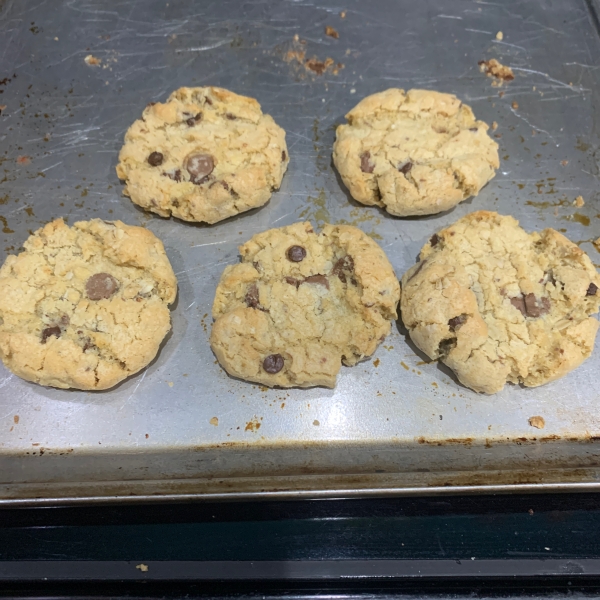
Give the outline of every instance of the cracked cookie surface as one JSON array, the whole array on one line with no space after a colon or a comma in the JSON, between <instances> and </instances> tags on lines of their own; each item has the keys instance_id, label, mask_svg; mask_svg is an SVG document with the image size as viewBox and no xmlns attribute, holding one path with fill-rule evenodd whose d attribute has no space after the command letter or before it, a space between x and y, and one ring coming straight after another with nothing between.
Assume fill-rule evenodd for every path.
<instances>
[{"instance_id":1,"label":"cracked cookie surface","mask_svg":"<svg viewBox=\"0 0 600 600\"><path fill-rule=\"evenodd\" d=\"M230 375L269 386L293 387L334 386L342 363L350 366L371 355L390 331L391 319L395 319L399 295L399 283L383 250L360 229L350 226L325 225L321 233L316 233L309 222L303 222L257 234L240 248L242 263L226 268L217 287L213 308L214 322L210 338L211 346L220 363Z\"/></svg>"},{"instance_id":2,"label":"cracked cookie surface","mask_svg":"<svg viewBox=\"0 0 600 600\"><path fill-rule=\"evenodd\" d=\"M497 145L487 134L488 125L476 119L470 107L461 103L454 95L425 90L414 89L405 93L402 89L392 88L365 98L345 116L349 123L337 128L333 152L334 163L352 197L363 204L380 206L393 215L402 216L435 214L449 209L471 196L477 195L483 186L493 178L499 165Z\"/></svg>"},{"instance_id":3,"label":"cracked cookie surface","mask_svg":"<svg viewBox=\"0 0 600 600\"><path fill-rule=\"evenodd\" d=\"M9 369L24 379L48 386L89 390L107 389L143 368L154 358L164 337L171 328L169 305L174 301L177 293L177 282L161 241L150 230L126 225L119 221L107 222L97 219L79 222L69 227L59 218L35 232L24 244L25 252L8 257L0 270L0 358Z\"/></svg>"},{"instance_id":4,"label":"cracked cookie surface","mask_svg":"<svg viewBox=\"0 0 600 600\"><path fill-rule=\"evenodd\" d=\"M432 359L440 359L452 369L463 384L478 392L494 393L501 390L507 381L533 387L558 379L577 367L592 354L599 321L590 316L598 311L600 300L600 277L586 253L560 233L552 229L527 234L514 218L480 210L466 216L451 226L435 234L422 249L419 262L405 273L402 280L401 317L415 344Z\"/></svg>"},{"instance_id":5,"label":"cracked cookie surface","mask_svg":"<svg viewBox=\"0 0 600 600\"><path fill-rule=\"evenodd\" d=\"M211 87L183 88L173 92L165 103L155 103L147 105L142 117L131 126L125 136L125 143L119 154L118 177L126 182L124 192L135 204L164 217L174 216L187 221L214 223L265 204L280 185L289 161L284 132L269 115L263 114L259 103L254 99L238 95L222 88Z\"/></svg>"}]
</instances>

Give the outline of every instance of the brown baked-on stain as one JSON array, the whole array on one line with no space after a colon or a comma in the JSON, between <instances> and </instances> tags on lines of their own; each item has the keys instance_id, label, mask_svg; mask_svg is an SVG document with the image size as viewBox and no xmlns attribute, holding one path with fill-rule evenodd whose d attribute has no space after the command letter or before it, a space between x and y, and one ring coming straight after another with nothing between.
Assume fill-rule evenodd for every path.
<instances>
[{"instance_id":1,"label":"brown baked-on stain","mask_svg":"<svg viewBox=\"0 0 600 600\"><path fill-rule=\"evenodd\" d=\"M377 367L380 365L380 359L378 358L374 360L373 363L374 366Z\"/></svg>"},{"instance_id":2,"label":"brown baked-on stain","mask_svg":"<svg viewBox=\"0 0 600 600\"><path fill-rule=\"evenodd\" d=\"M485 72L488 77L492 77L502 81L510 81L514 80L514 74L511 68L503 65L497 59L491 59L486 61L484 60L477 61L481 72Z\"/></svg>"},{"instance_id":3,"label":"brown baked-on stain","mask_svg":"<svg viewBox=\"0 0 600 600\"><path fill-rule=\"evenodd\" d=\"M14 415L13 420L15 424L18 424L20 419L19 415Z\"/></svg>"},{"instance_id":4,"label":"brown baked-on stain","mask_svg":"<svg viewBox=\"0 0 600 600\"><path fill-rule=\"evenodd\" d=\"M253 419L246 423L245 430L246 431L250 431L254 433L256 433L261 426L261 424L256 416Z\"/></svg>"},{"instance_id":5,"label":"brown baked-on stain","mask_svg":"<svg viewBox=\"0 0 600 600\"><path fill-rule=\"evenodd\" d=\"M439 440L441 439L428 439L422 436L417 438L417 443L422 444L433 445L437 446L450 445L460 445L471 446L475 439L470 437L464 438L450 438Z\"/></svg>"},{"instance_id":6,"label":"brown baked-on stain","mask_svg":"<svg viewBox=\"0 0 600 600\"><path fill-rule=\"evenodd\" d=\"M339 39L339 33L334 28L330 26L326 26L325 29L325 34L335 39Z\"/></svg>"}]
</instances>

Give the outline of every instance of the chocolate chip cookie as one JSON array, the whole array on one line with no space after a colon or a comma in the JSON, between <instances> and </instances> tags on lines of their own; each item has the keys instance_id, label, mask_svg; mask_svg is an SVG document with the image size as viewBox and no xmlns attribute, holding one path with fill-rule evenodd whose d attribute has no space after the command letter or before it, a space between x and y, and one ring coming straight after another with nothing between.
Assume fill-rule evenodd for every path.
<instances>
[{"instance_id":1,"label":"chocolate chip cookie","mask_svg":"<svg viewBox=\"0 0 600 600\"><path fill-rule=\"evenodd\" d=\"M265 204L280 185L289 161L284 132L269 115L263 114L257 101L217 87L184 88L174 91L165 103L152 103L147 106L141 119L136 121L127 131L117 167L117 175L127 183L124 192L135 204L164 217L174 216L187 221L214 223Z\"/></svg>"},{"instance_id":2,"label":"chocolate chip cookie","mask_svg":"<svg viewBox=\"0 0 600 600\"><path fill-rule=\"evenodd\" d=\"M426 215L445 211L478 192L494 176L499 164L497 144L486 134L488 127L484 122L476 120L471 108L452 95L433 91L413 89L406 93L400 89L392 88L365 98L345 116L349 124L338 126L333 151L334 163L353 198L364 204L380 206L395 216Z\"/></svg>"},{"instance_id":3,"label":"chocolate chip cookie","mask_svg":"<svg viewBox=\"0 0 600 600\"><path fill-rule=\"evenodd\" d=\"M316 233L308 221L293 225L260 233L240 247L241 264L226 267L217 288L213 308L214 323L209 341L220 363L230 375L269 386L293 387L334 386L342 363L350 366L371 355L390 331L390 319L395 319L399 295L399 283L382 249L357 227L325 225L321 233Z\"/></svg>"},{"instance_id":4,"label":"chocolate chip cookie","mask_svg":"<svg viewBox=\"0 0 600 600\"><path fill-rule=\"evenodd\" d=\"M420 253L420 262L407 271L402 280L401 316L415 344L432 359L440 359L452 369L463 384L478 392L494 393L501 390L507 381L534 387L562 377L582 363L592 352L599 322L590 316L598 311L600 303L600 278L589 258L579 247L553 229L527 234L514 218L485 211L468 214L451 226L433 235Z\"/></svg>"},{"instance_id":5,"label":"chocolate chip cookie","mask_svg":"<svg viewBox=\"0 0 600 600\"><path fill-rule=\"evenodd\" d=\"M9 369L24 379L48 386L89 390L107 389L146 366L156 356L161 342L171 328L169 305L175 300L177 289L176 279L161 242L147 229L97 219L75 223L71 228L58 218L35 232L24 244L25 252L8 257L0 270L0 358Z\"/></svg>"}]
</instances>

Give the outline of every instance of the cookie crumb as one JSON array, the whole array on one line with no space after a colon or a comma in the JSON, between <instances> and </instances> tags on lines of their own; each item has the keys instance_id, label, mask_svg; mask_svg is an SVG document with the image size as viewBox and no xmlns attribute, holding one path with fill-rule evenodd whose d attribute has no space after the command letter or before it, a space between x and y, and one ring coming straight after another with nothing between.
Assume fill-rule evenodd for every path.
<instances>
[{"instance_id":1,"label":"cookie crumb","mask_svg":"<svg viewBox=\"0 0 600 600\"><path fill-rule=\"evenodd\" d=\"M511 68L503 65L497 59L491 59L487 61L483 60L478 62L481 72L485 72L488 77L493 77L503 82L506 81L512 81L514 78L514 74Z\"/></svg>"},{"instance_id":2,"label":"cookie crumb","mask_svg":"<svg viewBox=\"0 0 600 600\"><path fill-rule=\"evenodd\" d=\"M515 110L517 110L519 107L518 103L515 101L514 100L511 104L512 108Z\"/></svg>"},{"instance_id":3,"label":"cookie crumb","mask_svg":"<svg viewBox=\"0 0 600 600\"><path fill-rule=\"evenodd\" d=\"M318 420L314 420L313 423L314 426L320 426L320 422Z\"/></svg>"},{"instance_id":4,"label":"cookie crumb","mask_svg":"<svg viewBox=\"0 0 600 600\"><path fill-rule=\"evenodd\" d=\"M530 426L540 429L543 429L545 426L545 421L543 417L539 416L534 416L528 419L528 421Z\"/></svg>"},{"instance_id":5,"label":"cookie crumb","mask_svg":"<svg viewBox=\"0 0 600 600\"><path fill-rule=\"evenodd\" d=\"M597 251L600 252L600 236L599 238L595 240L592 242Z\"/></svg>"},{"instance_id":6,"label":"cookie crumb","mask_svg":"<svg viewBox=\"0 0 600 600\"><path fill-rule=\"evenodd\" d=\"M218 426L218 424L219 422L217 417L214 417L210 419L209 423L214 426Z\"/></svg>"},{"instance_id":7,"label":"cookie crumb","mask_svg":"<svg viewBox=\"0 0 600 600\"><path fill-rule=\"evenodd\" d=\"M562 160L560 164L563 166L567 166L569 162L568 160Z\"/></svg>"},{"instance_id":8,"label":"cookie crumb","mask_svg":"<svg viewBox=\"0 0 600 600\"><path fill-rule=\"evenodd\" d=\"M529 516L530 515L533 515L534 513L533 509L530 508L528 511Z\"/></svg>"},{"instance_id":9,"label":"cookie crumb","mask_svg":"<svg viewBox=\"0 0 600 600\"><path fill-rule=\"evenodd\" d=\"M142 563L143 564L139 564L134 568L138 569L143 572L147 572L148 571L148 567L147 565Z\"/></svg>"},{"instance_id":10,"label":"cookie crumb","mask_svg":"<svg viewBox=\"0 0 600 600\"><path fill-rule=\"evenodd\" d=\"M31 163L31 159L29 156L21 155L19 157L18 155L16 162L20 165L28 165Z\"/></svg>"},{"instance_id":11,"label":"cookie crumb","mask_svg":"<svg viewBox=\"0 0 600 600\"><path fill-rule=\"evenodd\" d=\"M580 195L576 197L573 203L575 207L581 207L585 205L585 202L582 196Z\"/></svg>"},{"instance_id":12,"label":"cookie crumb","mask_svg":"<svg viewBox=\"0 0 600 600\"><path fill-rule=\"evenodd\" d=\"M496 121L493 121L491 127L494 132L498 127L498 125Z\"/></svg>"},{"instance_id":13,"label":"cookie crumb","mask_svg":"<svg viewBox=\"0 0 600 600\"><path fill-rule=\"evenodd\" d=\"M343 20L346 16L346 12L345 10L340 12L340 16Z\"/></svg>"},{"instance_id":14,"label":"cookie crumb","mask_svg":"<svg viewBox=\"0 0 600 600\"><path fill-rule=\"evenodd\" d=\"M169 386L169 387L173 387L174 385L175 384L171 381L169 382L167 382Z\"/></svg>"},{"instance_id":15,"label":"cookie crumb","mask_svg":"<svg viewBox=\"0 0 600 600\"><path fill-rule=\"evenodd\" d=\"M101 64L101 59L97 58L90 54L91 55L87 55L84 59L85 63L90 66L97 66Z\"/></svg>"},{"instance_id":16,"label":"cookie crumb","mask_svg":"<svg viewBox=\"0 0 600 600\"><path fill-rule=\"evenodd\" d=\"M335 39L339 39L339 34L334 28L330 26L326 26L325 29L325 34Z\"/></svg>"},{"instance_id":17,"label":"cookie crumb","mask_svg":"<svg viewBox=\"0 0 600 600\"><path fill-rule=\"evenodd\" d=\"M503 40L503 33L502 31L498 31L496 35L496 40L500 40L499 41Z\"/></svg>"},{"instance_id":18,"label":"cookie crumb","mask_svg":"<svg viewBox=\"0 0 600 600\"><path fill-rule=\"evenodd\" d=\"M7 108L7 105L0 105L0 113Z\"/></svg>"}]
</instances>

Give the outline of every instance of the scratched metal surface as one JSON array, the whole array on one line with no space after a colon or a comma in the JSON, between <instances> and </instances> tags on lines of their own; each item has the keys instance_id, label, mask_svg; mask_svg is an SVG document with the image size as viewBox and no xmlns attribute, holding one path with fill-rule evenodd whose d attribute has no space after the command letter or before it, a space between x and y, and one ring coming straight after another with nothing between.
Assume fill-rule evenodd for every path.
<instances>
[{"instance_id":1,"label":"scratched metal surface","mask_svg":"<svg viewBox=\"0 0 600 600\"><path fill-rule=\"evenodd\" d=\"M4 0L0 5L0 123L0 258L18 250L28 233L60 215L74 221L99 217L148 227L163 240L179 281L179 298L172 312L173 332L150 367L110 391L93 393L45 388L21 380L0 366L0 497L27 496L26 484L64 483L71 495L90 494L80 481L261 476L304 474L307 490L330 484L309 482L311 474L406 473L405 485L432 484L414 473L516 468L528 463L533 470L600 463L593 444L572 445L600 433L598 378L600 351L565 379L533 390L510 385L496 396L480 396L459 385L442 366L425 364L397 326L370 361L341 371L336 389L270 390L229 378L217 364L208 344L212 295L224 266L238 261L236 246L256 232L302 220L354 223L382 244L399 276L415 262L419 249L432 233L473 210L489 209L516 216L528 230L555 226L600 262L591 240L599 236L598 147L600 44L589 7L583 0L505 0L501 2L424 0L412 2L341 0L302 1L268 0L193 2L179 0L75 1ZM196 226L143 213L122 196L115 167L124 132L148 102L164 100L173 88L213 84L255 97L286 131L291 161L280 190L264 208L213 226ZM430 88L457 94L486 122L496 121L502 163L495 179L475 198L444 214L421 219L399 219L352 202L333 170L330 157L335 126L361 97L392 86ZM296 61L284 61L295 34L306 41L306 56L343 63L338 73L313 74ZM514 68L516 79L500 89L478 71L477 60L495 57ZM435 453L419 440L469 440ZM547 428L541 433L527 424L532 415L544 416ZM339 40L323 34L326 24L339 31ZM525 449L511 440L539 438ZM97 67L83 61L89 53L102 61ZM579 193L587 200L581 209L572 205ZM166 483L158 493L175 493L175 487ZM354 487L370 485L367 476ZM556 441L542 445L539 436Z\"/></svg>"}]
</instances>

